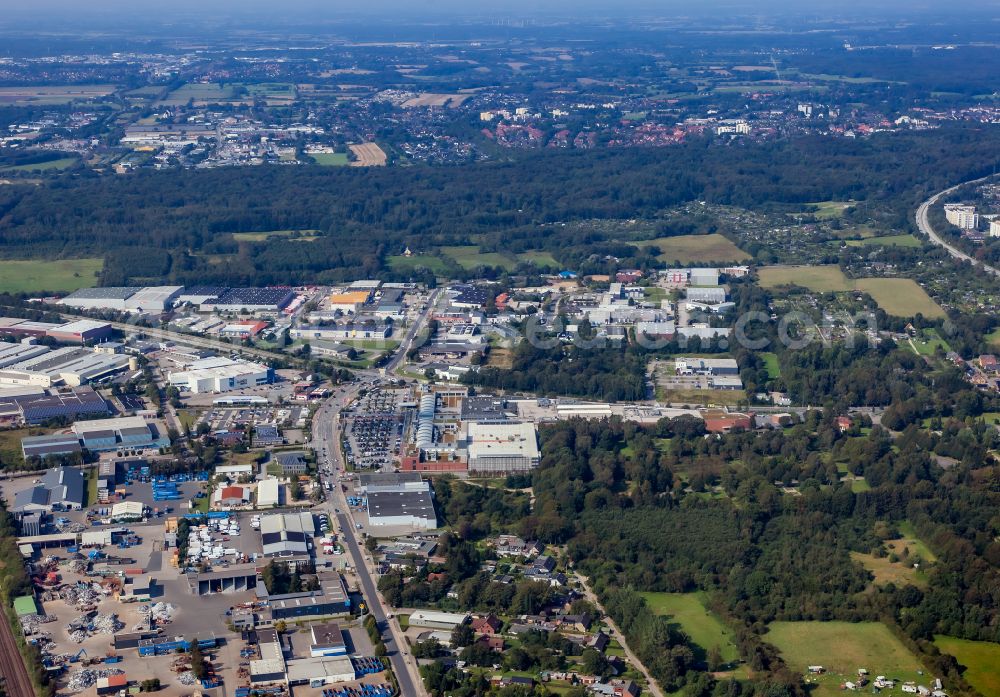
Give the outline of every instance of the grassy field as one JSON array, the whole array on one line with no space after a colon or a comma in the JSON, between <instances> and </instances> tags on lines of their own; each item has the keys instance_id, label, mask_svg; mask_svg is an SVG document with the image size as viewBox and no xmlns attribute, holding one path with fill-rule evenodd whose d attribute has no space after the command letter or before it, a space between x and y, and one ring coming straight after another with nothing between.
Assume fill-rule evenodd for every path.
<instances>
[{"instance_id":1,"label":"grassy field","mask_svg":"<svg viewBox=\"0 0 1000 697\"><path fill-rule=\"evenodd\" d=\"M831 697L841 691L839 687L844 681L856 679L858 668L866 668L871 676L881 675L903 681L927 682L918 672L923 669L920 663L884 624L876 623L814 622L774 622L763 639L778 648L791 669L805 674L809 665L820 665L826 667L827 673L806 678L817 685L811 697ZM891 694L903 694L898 686Z\"/></svg>"},{"instance_id":2,"label":"grassy field","mask_svg":"<svg viewBox=\"0 0 1000 697\"><path fill-rule=\"evenodd\" d=\"M465 269L473 269L479 266L496 266L511 270L515 265L514 261L503 254L494 252L481 252L479 246L446 246L441 248L441 252L452 259Z\"/></svg>"},{"instance_id":3,"label":"grassy field","mask_svg":"<svg viewBox=\"0 0 1000 697\"><path fill-rule=\"evenodd\" d=\"M683 632L689 636L692 642L706 653L714 647L718 647L724 661L730 663L737 660L739 656L731 630L723 624L720 618L706 608L703 595L699 593L648 593L641 593L652 611L658 615L668 616L679 625Z\"/></svg>"},{"instance_id":4,"label":"grassy field","mask_svg":"<svg viewBox=\"0 0 1000 697\"><path fill-rule=\"evenodd\" d=\"M257 232L246 232L232 233L233 239L237 241L250 242L262 242L271 237L287 237L298 236L294 239L314 241L319 231L310 229L311 230L280 230Z\"/></svg>"},{"instance_id":5,"label":"grassy field","mask_svg":"<svg viewBox=\"0 0 1000 697\"><path fill-rule=\"evenodd\" d=\"M350 164L350 162L346 153L314 153L309 155L318 165L327 166L346 166Z\"/></svg>"},{"instance_id":6,"label":"grassy field","mask_svg":"<svg viewBox=\"0 0 1000 697\"><path fill-rule=\"evenodd\" d=\"M815 208L814 214L817 219L831 219L841 217L847 208L856 205L852 202L836 201L823 201L805 204Z\"/></svg>"},{"instance_id":7,"label":"grassy field","mask_svg":"<svg viewBox=\"0 0 1000 697\"><path fill-rule=\"evenodd\" d=\"M860 563L874 576L875 585L884 585L891 582L899 586L909 584L920 586L926 584L926 579L914 569L911 563L900 560L892 563L888 557L880 558L870 554L851 552L851 558Z\"/></svg>"},{"instance_id":8,"label":"grassy field","mask_svg":"<svg viewBox=\"0 0 1000 697\"><path fill-rule=\"evenodd\" d=\"M859 240L847 240L846 245L857 247L864 246L896 246L916 248L920 247L923 242L913 235L907 234L900 234L898 235L892 235L866 238Z\"/></svg>"},{"instance_id":9,"label":"grassy field","mask_svg":"<svg viewBox=\"0 0 1000 697\"><path fill-rule=\"evenodd\" d=\"M955 657L964 668L963 677L984 697L1000 697L1000 644L988 642L973 641L938 635L933 642L943 652Z\"/></svg>"},{"instance_id":10,"label":"grassy field","mask_svg":"<svg viewBox=\"0 0 1000 697\"><path fill-rule=\"evenodd\" d=\"M781 376L781 372L777 355L771 352L765 352L758 355L763 360L769 379L776 379Z\"/></svg>"},{"instance_id":11,"label":"grassy field","mask_svg":"<svg viewBox=\"0 0 1000 697\"><path fill-rule=\"evenodd\" d=\"M891 315L902 317L911 317L919 313L928 318L942 318L947 317L945 313L916 282L911 279L895 278L868 278L856 280L855 284L857 289L868 293L882 309Z\"/></svg>"},{"instance_id":12,"label":"grassy field","mask_svg":"<svg viewBox=\"0 0 1000 697\"><path fill-rule=\"evenodd\" d=\"M535 264L536 266L543 267L547 266L554 269L561 268L559 262L553 257L551 253L543 251L529 251L517 254L517 259L520 261Z\"/></svg>"},{"instance_id":13,"label":"grassy field","mask_svg":"<svg viewBox=\"0 0 1000 697\"><path fill-rule=\"evenodd\" d=\"M49 261L37 260L5 260L0 263L0 292L31 293L42 291L67 292L95 285L97 281L97 277L103 267L103 260L98 258L86 258Z\"/></svg>"},{"instance_id":14,"label":"grassy field","mask_svg":"<svg viewBox=\"0 0 1000 697\"><path fill-rule=\"evenodd\" d=\"M659 260L670 263L678 260L681 264L720 262L739 262L749 260L750 256L721 234L709 234L707 235L686 235L660 238L634 243L640 247L654 246L660 250Z\"/></svg>"},{"instance_id":15,"label":"grassy field","mask_svg":"<svg viewBox=\"0 0 1000 697\"><path fill-rule=\"evenodd\" d=\"M67 169L75 164L79 161L77 157L66 157L35 163L20 165L15 165L0 167L0 173L27 172L41 172Z\"/></svg>"},{"instance_id":16,"label":"grassy field","mask_svg":"<svg viewBox=\"0 0 1000 697\"><path fill-rule=\"evenodd\" d=\"M996 349L1000 350L1000 327L986 336L985 339L989 345Z\"/></svg>"},{"instance_id":17,"label":"grassy field","mask_svg":"<svg viewBox=\"0 0 1000 697\"><path fill-rule=\"evenodd\" d=\"M925 560L931 562L937 561L937 557L930 549L917 535L915 530L909 521L904 521L897 526L902 540L911 547L911 553L915 553Z\"/></svg>"},{"instance_id":18,"label":"grassy field","mask_svg":"<svg viewBox=\"0 0 1000 697\"><path fill-rule=\"evenodd\" d=\"M436 274L445 274L447 271L447 265L445 261L439 257L430 255L414 255L409 257L402 255L394 255L387 257L387 261L391 269L398 271L414 270L420 268L425 268Z\"/></svg>"},{"instance_id":19,"label":"grassy field","mask_svg":"<svg viewBox=\"0 0 1000 697\"><path fill-rule=\"evenodd\" d=\"M225 101L233 98L235 91L235 86L230 84L224 85L217 83L188 83L171 92L161 103L171 105L185 105L189 100L200 101Z\"/></svg>"},{"instance_id":20,"label":"grassy field","mask_svg":"<svg viewBox=\"0 0 1000 697\"><path fill-rule=\"evenodd\" d=\"M772 266L759 269L759 277L760 285L765 288L773 288L794 285L806 288L815 292L843 292L851 289L850 281L837 265L819 265L815 266Z\"/></svg>"},{"instance_id":21,"label":"grassy field","mask_svg":"<svg viewBox=\"0 0 1000 697\"><path fill-rule=\"evenodd\" d=\"M843 292L858 290L868 293L886 313L900 317L911 317L918 313L930 318L944 317L945 313L914 280L901 278L876 278L848 279L838 267L833 265L813 266L776 266L761 268L758 273L761 287L774 288L785 286L800 286L816 292Z\"/></svg>"},{"instance_id":22,"label":"grassy field","mask_svg":"<svg viewBox=\"0 0 1000 697\"><path fill-rule=\"evenodd\" d=\"M950 346L939 334L936 329L925 329L921 336L915 337L912 341L914 348L919 355L934 355L939 347L947 353L951 350Z\"/></svg>"},{"instance_id":23,"label":"grassy field","mask_svg":"<svg viewBox=\"0 0 1000 697\"><path fill-rule=\"evenodd\" d=\"M111 94L116 89L114 85L106 84L93 84L91 85L59 85L8 87L0 87L0 104L17 104L50 105L68 104L74 101L83 100L89 100Z\"/></svg>"},{"instance_id":24,"label":"grassy field","mask_svg":"<svg viewBox=\"0 0 1000 697\"><path fill-rule=\"evenodd\" d=\"M53 429L35 428L25 428L0 431L0 467L7 469L19 469L24 463L21 446L21 439L26 437L33 436L47 435L53 433Z\"/></svg>"}]
</instances>

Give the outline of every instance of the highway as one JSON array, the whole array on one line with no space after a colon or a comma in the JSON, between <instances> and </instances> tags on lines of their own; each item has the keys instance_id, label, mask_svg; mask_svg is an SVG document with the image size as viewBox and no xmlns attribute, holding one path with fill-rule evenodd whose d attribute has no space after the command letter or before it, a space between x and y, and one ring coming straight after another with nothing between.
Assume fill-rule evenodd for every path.
<instances>
[{"instance_id":1,"label":"highway","mask_svg":"<svg viewBox=\"0 0 1000 697\"><path fill-rule=\"evenodd\" d=\"M991 178L991 175L955 185L937 193L922 203L917 209L915 219L919 230L934 244L942 247L954 258L968 262L995 276L1000 277L1000 270L984 263L963 252L950 244L935 231L929 220L929 210L943 197L964 186L981 182Z\"/></svg>"}]
</instances>

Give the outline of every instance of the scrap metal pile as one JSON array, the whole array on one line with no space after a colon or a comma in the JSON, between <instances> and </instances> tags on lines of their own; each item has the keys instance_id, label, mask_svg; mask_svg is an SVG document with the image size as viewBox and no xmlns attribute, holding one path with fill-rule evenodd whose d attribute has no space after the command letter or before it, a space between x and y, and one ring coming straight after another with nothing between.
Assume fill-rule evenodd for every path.
<instances>
[{"instance_id":1,"label":"scrap metal pile","mask_svg":"<svg viewBox=\"0 0 1000 697\"><path fill-rule=\"evenodd\" d=\"M110 677L116 675L124 674L124 671L120 669L113 668L111 669L83 669L70 675L67 685L67 689L72 692L81 692L93 686L99 678Z\"/></svg>"}]
</instances>

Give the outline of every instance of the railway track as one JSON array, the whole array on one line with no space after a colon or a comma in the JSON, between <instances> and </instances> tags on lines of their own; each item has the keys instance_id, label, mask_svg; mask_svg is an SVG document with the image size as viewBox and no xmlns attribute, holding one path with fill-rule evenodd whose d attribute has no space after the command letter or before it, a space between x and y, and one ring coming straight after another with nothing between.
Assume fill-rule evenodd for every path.
<instances>
[{"instance_id":1,"label":"railway track","mask_svg":"<svg viewBox=\"0 0 1000 697\"><path fill-rule=\"evenodd\" d=\"M26 667L21 656L18 646L9 623L4 617L0 622L0 673L3 677L5 693L10 697L34 697L35 693Z\"/></svg>"}]
</instances>

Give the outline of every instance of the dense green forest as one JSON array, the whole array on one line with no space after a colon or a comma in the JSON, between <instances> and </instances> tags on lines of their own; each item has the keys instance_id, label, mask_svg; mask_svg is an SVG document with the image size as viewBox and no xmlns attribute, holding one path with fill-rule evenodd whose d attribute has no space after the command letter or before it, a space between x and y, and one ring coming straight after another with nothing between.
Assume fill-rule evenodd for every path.
<instances>
[{"instance_id":1,"label":"dense green forest","mask_svg":"<svg viewBox=\"0 0 1000 697\"><path fill-rule=\"evenodd\" d=\"M126 176L74 173L34 186L0 186L0 243L9 258L97 255L109 257L103 281L108 284L142 281L249 283L327 282L387 273L387 257L408 247L419 253L431 252L439 245L473 244L514 253L535 248L551 251L559 260L585 269L592 254L625 254L634 262L651 260L648 254L576 222L597 219L654 219L659 210L693 199L749 207L770 203L797 204L827 200L878 199L906 211L926 193L960 180L991 172L1000 158L1000 135L996 130L956 125L929 132L883 135L859 141L814 136L787 141L723 145L700 140L669 148L525 154L512 161L445 168L361 169L264 167L199 171L141 172ZM230 232L319 230L315 241L236 241Z\"/></svg>"}]
</instances>

